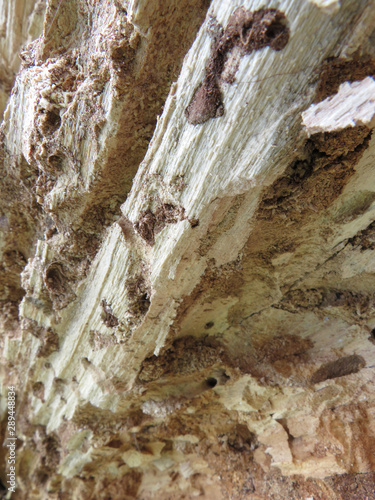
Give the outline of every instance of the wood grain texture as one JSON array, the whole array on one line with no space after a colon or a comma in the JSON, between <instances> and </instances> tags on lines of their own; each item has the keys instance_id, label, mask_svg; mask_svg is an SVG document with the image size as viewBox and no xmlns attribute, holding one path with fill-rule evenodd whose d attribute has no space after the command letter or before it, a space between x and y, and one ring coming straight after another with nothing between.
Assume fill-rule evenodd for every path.
<instances>
[{"instance_id":1,"label":"wood grain texture","mask_svg":"<svg viewBox=\"0 0 375 500\"><path fill-rule=\"evenodd\" d=\"M7 225L15 208L11 190L4 210L3 283L12 275L14 294L3 301L2 381L18 383L23 417L19 424L21 477L20 498L27 498L27 482L41 489L32 498L103 498L102 491L111 498L320 498L344 498L334 475L368 493L375 464L371 451L374 444L374 243L375 197L374 153L373 2L367 0L250 2L213 1L208 8L204 2L108 2L105 8L76 0L54 15L55 3L47 9L46 21L58 27L40 38L19 75L2 126L4 169L22 178L27 170L36 216L27 218L16 241ZM11 302L21 315L7 332L6 305ZM288 36L274 51L272 44L287 28ZM24 255L17 265L12 249Z\"/></svg>"}]
</instances>

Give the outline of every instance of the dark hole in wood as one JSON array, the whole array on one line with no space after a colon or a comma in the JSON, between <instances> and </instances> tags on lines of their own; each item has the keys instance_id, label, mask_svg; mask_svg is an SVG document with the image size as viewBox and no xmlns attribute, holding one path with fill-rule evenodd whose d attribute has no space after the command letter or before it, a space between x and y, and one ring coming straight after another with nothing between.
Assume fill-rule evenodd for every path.
<instances>
[{"instance_id":1,"label":"dark hole in wood","mask_svg":"<svg viewBox=\"0 0 375 500\"><path fill-rule=\"evenodd\" d=\"M48 158L48 164L52 171L53 170L61 170L63 161L63 157L55 154L54 155L50 155Z\"/></svg>"},{"instance_id":2,"label":"dark hole in wood","mask_svg":"<svg viewBox=\"0 0 375 500\"><path fill-rule=\"evenodd\" d=\"M216 386L217 384L217 379L213 377L208 377L210 378L207 378L206 382L208 386L208 387L212 388Z\"/></svg>"},{"instance_id":3,"label":"dark hole in wood","mask_svg":"<svg viewBox=\"0 0 375 500\"><path fill-rule=\"evenodd\" d=\"M117 449L121 447L123 443L122 442L122 441L118 439L114 439L112 440L105 445L108 447L115 448Z\"/></svg>"},{"instance_id":4,"label":"dark hole in wood","mask_svg":"<svg viewBox=\"0 0 375 500\"><path fill-rule=\"evenodd\" d=\"M61 125L61 118L57 109L52 109L54 110L49 110L45 112L45 116L43 125L42 126L42 133L46 134L50 133L54 133Z\"/></svg>"},{"instance_id":5,"label":"dark hole in wood","mask_svg":"<svg viewBox=\"0 0 375 500\"><path fill-rule=\"evenodd\" d=\"M270 38L275 38L282 33L286 31L286 27L284 22L284 24L279 20L281 19L277 19L268 27L266 32L266 36Z\"/></svg>"}]
</instances>

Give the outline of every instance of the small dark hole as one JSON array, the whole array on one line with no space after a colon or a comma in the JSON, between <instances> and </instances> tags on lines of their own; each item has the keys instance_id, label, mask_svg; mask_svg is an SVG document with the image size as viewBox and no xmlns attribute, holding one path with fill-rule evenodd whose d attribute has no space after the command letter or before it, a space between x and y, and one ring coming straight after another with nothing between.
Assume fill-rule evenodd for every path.
<instances>
[{"instance_id":1,"label":"small dark hole","mask_svg":"<svg viewBox=\"0 0 375 500\"><path fill-rule=\"evenodd\" d=\"M59 292L64 293L64 288L61 267L59 264L51 264L47 269L45 273L45 277L44 281L47 288L50 292Z\"/></svg>"},{"instance_id":2,"label":"small dark hole","mask_svg":"<svg viewBox=\"0 0 375 500\"><path fill-rule=\"evenodd\" d=\"M91 365L91 363L87 357L83 357L82 359L81 357L81 363L84 365L82 366L89 367L87 366Z\"/></svg>"},{"instance_id":3,"label":"small dark hole","mask_svg":"<svg viewBox=\"0 0 375 500\"><path fill-rule=\"evenodd\" d=\"M189 222L192 228L194 228L198 226L199 226L199 219L192 218L194 219L188 219Z\"/></svg>"},{"instance_id":4,"label":"small dark hole","mask_svg":"<svg viewBox=\"0 0 375 500\"><path fill-rule=\"evenodd\" d=\"M150 299L148 293L146 293L142 295L140 299L140 310L142 314L148 313L147 312L150 306Z\"/></svg>"},{"instance_id":5,"label":"small dark hole","mask_svg":"<svg viewBox=\"0 0 375 500\"><path fill-rule=\"evenodd\" d=\"M269 38L274 38L284 31L285 29L285 27L279 22L281 21L275 21L275 22L271 24L268 28L266 33Z\"/></svg>"},{"instance_id":6,"label":"small dark hole","mask_svg":"<svg viewBox=\"0 0 375 500\"><path fill-rule=\"evenodd\" d=\"M36 476L37 480L42 484L45 484L49 478L50 476L46 472L42 471L37 471Z\"/></svg>"},{"instance_id":7,"label":"small dark hole","mask_svg":"<svg viewBox=\"0 0 375 500\"><path fill-rule=\"evenodd\" d=\"M115 448L119 449L122 445L123 444L121 440L117 439L114 439L112 440L105 445L108 447Z\"/></svg>"},{"instance_id":8,"label":"small dark hole","mask_svg":"<svg viewBox=\"0 0 375 500\"><path fill-rule=\"evenodd\" d=\"M210 329L214 326L214 322L212 321L206 323L204 328L206 329Z\"/></svg>"},{"instance_id":9,"label":"small dark hole","mask_svg":"<svg viewBox=\"0 0 375 500\"><path fill-rule=\"evenodd\" d=\"M50 155L48 158L48 163L52 170L53 169L61 169L62 165L63 159L61 156L57 155Z\"/></svg>"},{"instance_id":10,"label":"small dark hole","mask_svg":"<svg viewBox=\"0 0 375 500\"><path fill-rule=\"evenodd\" d=\"M211 388L215 387L217 384L217 379L212 377L209 377L206 381L207 385Z\"/></svg>"},{"instance_id":11,"label":"small dark hole","mask_svg":"<svg viewBox=\"0 0 375 500\"><path fill-rule=\"evenodd\" d=\"M375 339L375 328L371 330L370 334L373 339Z\"/></svg>"},{"instance_id":12,"label":"small dark hole","mask_svg":"<svg viewBox=\"0 0 375 500\"><path fill-rule=\"evenodd\" d=\"M289 30L286 24L286 18L278 16L278 18L274 20L266 30L266 38L270 41L270 45L273 49L278 51L284 48L288 42L289 38Z\"/></svg>"},{"instance_id":13,"label":"small dark hole","mask_svg":"<svg viewBox=\"0 0 375 500\"><path fill-rule=\"evenodd\" d=\"M50 110L45 113L45 120L44 129L46 129L42 132L47 132L49 128L52 132L55 132L61 125L61 118L59 114L58 110Z\"/></svg>"}]
</instances>

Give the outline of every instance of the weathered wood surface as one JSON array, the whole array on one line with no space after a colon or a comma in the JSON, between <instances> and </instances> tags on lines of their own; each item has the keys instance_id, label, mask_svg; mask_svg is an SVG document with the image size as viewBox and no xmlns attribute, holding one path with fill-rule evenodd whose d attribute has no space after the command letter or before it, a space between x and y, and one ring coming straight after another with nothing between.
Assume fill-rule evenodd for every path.
<instances>
[{"instance_id":1,"label":"weathered wood surface","mask_svg":"<svg viewBox=\"0 0 375 500\"><path fill-rule=\"evenodd\" d=\"M190 498L199 494L206 498L291 498L291 475L300 474L301 498L320 494L339 499L339 482L351 484L351 475L319 482L320 478L341 474L367 473L361 483L364 493L374 470L374 344L374 233L375 207L374 140L370 137L375 115L373 30L375 13L373 1L315 1L245 2L241 8L233 1L213 1L209 7L203 2L130 2L128 6L110 2L105 7L77 2L48 5L44 35L29 48L2 124L3 168L12 174L4 207L3 255L13 264L3 265L3 281L14 280L4 296L3 383L19 384L21 406L20 499L28 483L45 489L31 498L63 497L98 498L103 490L114 498ZM24 177L28 180L18 199L12 199L12 185ZM5 315L20 299L20 323ZM34 216L19 214L19 206L32 208ZM16 279L22 269L22 288Z\"/></svg>"}]
</instances>

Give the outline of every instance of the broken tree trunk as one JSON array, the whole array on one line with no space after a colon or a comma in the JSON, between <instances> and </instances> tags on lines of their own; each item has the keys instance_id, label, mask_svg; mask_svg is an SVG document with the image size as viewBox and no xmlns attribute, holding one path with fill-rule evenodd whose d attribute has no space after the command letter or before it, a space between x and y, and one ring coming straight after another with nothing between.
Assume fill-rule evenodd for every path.
<instances>
[{"instance_id":1,"label":"broken tree trunk","mask_svg":"<svg viewBox=\"0 0 375 500\"><path fill-rule=\"evenodd\" d=\"M1 225L2 389L3 440L7 440L7 386L15 387L17 436L15 498L39 499L140 498L349 498L346 492L355 487L359 498L372 497L375 474L374 300L375 192L374 154L375 92L374 2L367 0L290 0L238 3L219 0L100 2L52 0L46 6L43 34L22 51L22 61L0 130L2 173ZM9 489L6 447L3 486Z\"/></svg>"}]
</instances>

